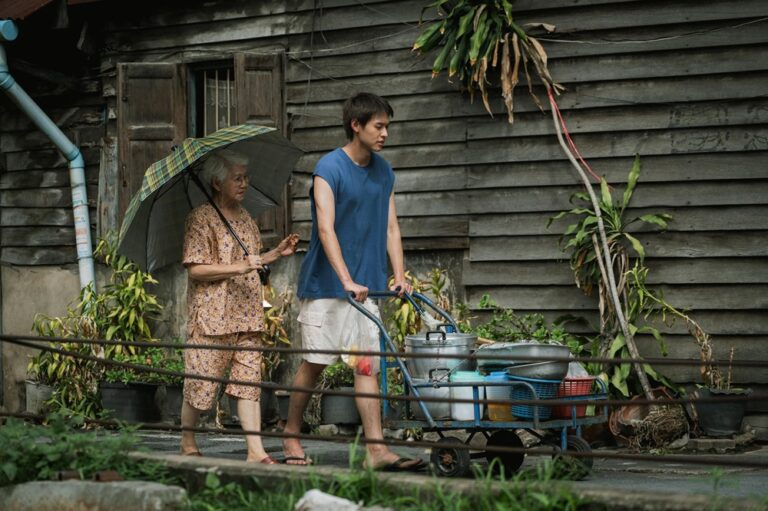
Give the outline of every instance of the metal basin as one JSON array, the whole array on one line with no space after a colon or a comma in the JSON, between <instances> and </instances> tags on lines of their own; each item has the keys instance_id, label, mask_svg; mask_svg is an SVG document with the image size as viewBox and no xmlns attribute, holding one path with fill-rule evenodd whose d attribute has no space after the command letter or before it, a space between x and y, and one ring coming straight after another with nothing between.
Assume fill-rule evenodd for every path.
<instances>
[{"instance_id":1,"label":"metal basin","mask_svg":"<svg viewBox=\"0 0 768 511\"><path fill-rule=\"evenodd\" d=\"M551 359L571 357L570 349L566 346L557 344L543 344L532 342L504 342L484 345L475 351L475 355L491 355L500 359L477 359L477 365L481 368L504 368L520 364L529 364L552 361ZM568 362L562 361L567 366Z\"/></svg>"},{"instance_id":2,"label":"metal basin","mask_svg":"<svg viewBox=\"0 0 768 511\"><path fill-rule=\"evenodd\" d=\"M569 365L569 361L546 361L533 363L519 364L507 367L506 371L509 375L528 378L546 380L563 380L567 374Z\"/></svg>"}]
</instances>

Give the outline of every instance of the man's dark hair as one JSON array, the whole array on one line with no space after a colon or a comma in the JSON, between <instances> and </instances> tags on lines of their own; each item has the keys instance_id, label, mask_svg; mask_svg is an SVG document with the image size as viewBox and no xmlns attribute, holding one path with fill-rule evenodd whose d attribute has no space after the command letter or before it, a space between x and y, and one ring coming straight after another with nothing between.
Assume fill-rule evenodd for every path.
<instances>
[{"instance_id":1,"label":"man's dark hair","mask_svg":"<svg viewBox=\"0 0 768 511\"><path fill-rule=\"evenodd\" d=\"M375 114L385 113L391 118L393 115L393 109L387 100L377 95L370 93L358 93L345 101L343 108L343 122L345 131L348 139L352 141L354 134L351 125L352 121L357 120L363 127Z\"/></svg>"}]
</instances>

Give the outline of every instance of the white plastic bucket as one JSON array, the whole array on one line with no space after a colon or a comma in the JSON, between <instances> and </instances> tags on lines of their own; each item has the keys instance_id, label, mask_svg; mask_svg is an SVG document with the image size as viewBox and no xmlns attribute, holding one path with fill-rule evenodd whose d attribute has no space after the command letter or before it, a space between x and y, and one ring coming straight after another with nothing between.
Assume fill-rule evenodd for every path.
<instances>
[{"instance_id":1,"label":"white plastic bucket","mask_svg":"<svg viewBox=\"0 0 768 511\"><path fill-rule=\"evenodd\" d=\"M484 399L485 387L481 384L485 381L482 375L476 371L456 371L451 376L450 381L453 383L467 383L472 382L478 384L478 399ZM474 403L463 403L451 402L451 417L455 420L475 420ZM452 399L466 399L470 400L474 398L472 385L457 387L451 387L450 395ZM479 403L479 417L482 418L484 409L484 403Z\"/></svg>"}]
</instances>

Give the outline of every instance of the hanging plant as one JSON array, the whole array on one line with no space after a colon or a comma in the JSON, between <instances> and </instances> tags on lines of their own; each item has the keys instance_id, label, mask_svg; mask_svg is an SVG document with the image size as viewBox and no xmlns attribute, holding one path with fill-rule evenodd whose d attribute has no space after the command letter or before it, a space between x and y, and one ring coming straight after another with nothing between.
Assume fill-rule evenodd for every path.
<instances>
[{"instance_id":1,"label":"hanging plant","mask_svg":"<svg viewBox=\"0 0 768 511\"><path fill-rule=\"evenodd\" d=\"M529 92L536 105L543 110L542 104L534 93L529 66L532 66L542 84L558 93L565 88L553 80L548 68L547 55L542 45L513 20L511 2L507 0L437 0L423 9L421 14L431 8L437 8L439 19L426 23L423 31L413 45L413 51L423 54L440 47L433 64L432 77L437 77L446 67L449 79L456 76L473 98L475 90L479 90L484 105L489 114L493 116L488 97L488 86L492 83L488 76L489 70L498 69L501 91L510 124L514 121L513 113L514 109L513 92L519 81L520 69L525 75ZM533 24L526 27L540 27L550 32L554 30L554 26L545 24Z\"/></svg>"}]
</instances>

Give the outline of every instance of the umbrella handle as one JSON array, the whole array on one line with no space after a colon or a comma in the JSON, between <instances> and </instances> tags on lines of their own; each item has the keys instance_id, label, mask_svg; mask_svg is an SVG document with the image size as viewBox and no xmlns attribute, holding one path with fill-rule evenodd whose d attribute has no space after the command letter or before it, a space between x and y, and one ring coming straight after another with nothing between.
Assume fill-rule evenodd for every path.
<instances>
[{"instance_id":1,"label":"umbrella handle","mask_svg":"<svg viewBox=\"0 0 768 511\"><path fill-rule=\"evenodd\" d=\"M266 285L269 283L269 279L271 271L270 265L264 264L261 269L257 270L258 273L260 278L260 281L262 285Z\"/></svg>"}]
</instances>

